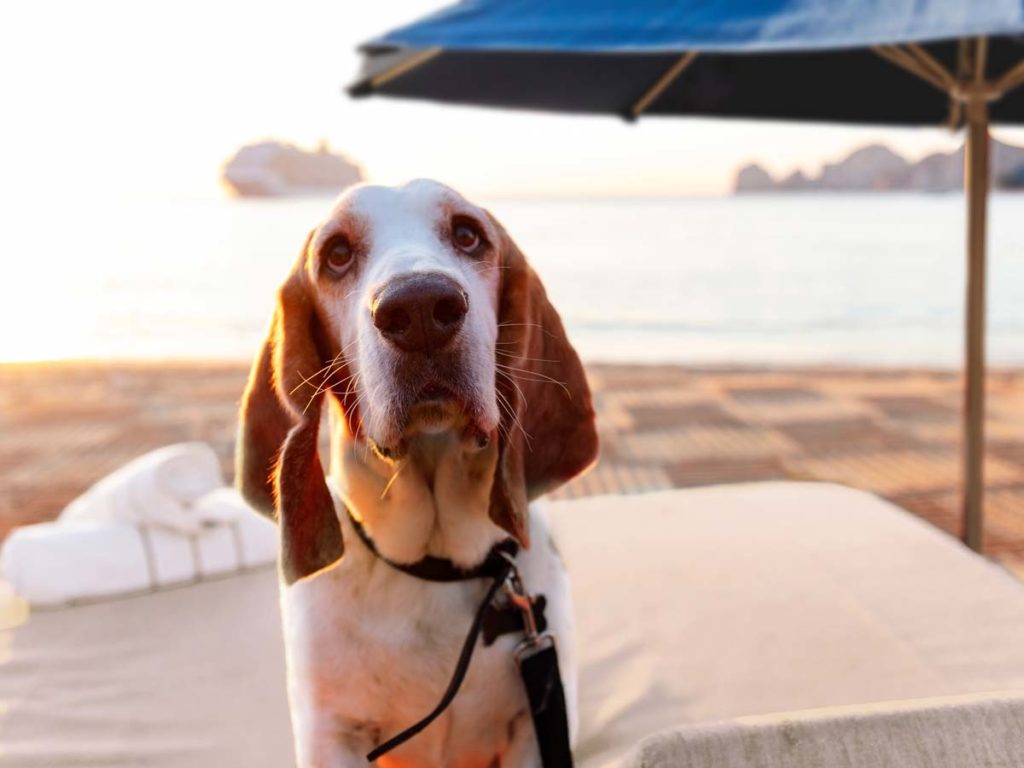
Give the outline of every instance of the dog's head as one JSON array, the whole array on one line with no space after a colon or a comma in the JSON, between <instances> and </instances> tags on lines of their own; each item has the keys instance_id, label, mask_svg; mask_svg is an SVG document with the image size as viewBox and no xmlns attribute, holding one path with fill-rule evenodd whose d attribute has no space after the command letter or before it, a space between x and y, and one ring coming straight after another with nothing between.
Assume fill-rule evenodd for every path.
<instances>
[{"instance_id":1,"label":"dog's head","mask_svg":"<svg viewBox=\"0 0 1024 768\"><path fill-rule=\"evenodd\" d=\"M526 503L585 469L596 458L597 444L592 404L583 369L540 282L512 240L491 215L441 184L420 180L399 188L357 186L341 197L325 221L313 231L281 289L269 336L255 361L243 399L236 479L246 499L261 511L276 516L282 526L282 570L288 583L333 564L343 553L340 529L316 446L323 398L338 404L351 440L362 441L383 460L397 460L421 437L449 431L470 450L484 450L496 442L499 453L490 494L490 519L528 546Z\"/></svg>"}]
</instances>

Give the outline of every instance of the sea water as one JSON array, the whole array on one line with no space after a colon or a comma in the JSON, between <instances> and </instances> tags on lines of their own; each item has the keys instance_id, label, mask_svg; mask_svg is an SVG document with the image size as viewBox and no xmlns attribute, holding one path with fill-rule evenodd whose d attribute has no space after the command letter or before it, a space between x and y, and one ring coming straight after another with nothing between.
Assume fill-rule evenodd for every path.
<instances>
[{"instance_id":1,"label":"sea water","mask_svg":"<svg viewBox=\"0 0 1024 768\"><path fill-rule=\"evenodd\" d=\"M585 360L725 364L850 364L956 366L961 361L965 283L965 210L961 195L819 193L707 198L594 200L510 199L483 201L505 224L544 281L578 349ZM75 201L74 207L25 205L25 215L0 225L0 360L67 358L191 358L241 360L251 357L264 335L277 287L297 257L306 235L330 206L329 198L279 200ZM991 201L988 309L989 357L994 364L1024 365L1024 194L995 194Z\"/></svg>"}]
</instances>

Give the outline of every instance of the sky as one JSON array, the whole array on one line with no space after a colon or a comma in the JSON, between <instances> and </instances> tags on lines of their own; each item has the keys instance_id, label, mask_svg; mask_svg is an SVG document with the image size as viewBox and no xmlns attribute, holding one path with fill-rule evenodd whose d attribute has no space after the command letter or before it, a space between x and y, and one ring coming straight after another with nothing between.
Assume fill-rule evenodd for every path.
<instances>
[{"instance_id":1,"label":"sky","mask_svg":"<svg viewBox=\"0 0 1024 768\"><path fill-rule=\"evenodd\" d=\"M3 195L29 199L30 192L184 198L221 195L217 174L222 163L244 143L273 137L313 147L322 138L360 163L372 181L395 183L421 176L437 177L474 196L568 196L705 195L726 193L738 165L755 160L776 172L813 169L864 143L883 140L911 157L955 146L956 138L944 129L889 130L652 117L632 126L614 117L575 117L453 107L384 99L351 100L341 91L358 69L357 43L438 7L436 0L249 2L230 0L181 0L175 3L35 0L30 3L4 3L0 9L0 153ZM1016 131L999 135L1024 142L1024 133Z\"/></svg>"}]
</instances>

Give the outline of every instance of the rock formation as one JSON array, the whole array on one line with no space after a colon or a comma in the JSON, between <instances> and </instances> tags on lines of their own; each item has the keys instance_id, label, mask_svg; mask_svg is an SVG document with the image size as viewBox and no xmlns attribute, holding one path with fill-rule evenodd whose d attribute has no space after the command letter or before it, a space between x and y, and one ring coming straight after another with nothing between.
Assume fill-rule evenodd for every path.
<instances>
[{"instance_id":1,"label":"rock formation","mask_svg":"<svg viewBox=\"0 0 1024 768\"><path fill-rule=\"evenodd\" d=\"M746 165L737 172L733 190L738 193L799 190L868 191L872 190L945 192L960 190L963 185L963 149L948 153L932 153L914 164L884 145L876 144L859 148L838 162L826 164L818 175L809 177L798 171L778 180L757 164ZM991 160L993 184L996 188L1016 188L1024 185L1024 148L993 141Z\"/></svg>"}]
</instances>

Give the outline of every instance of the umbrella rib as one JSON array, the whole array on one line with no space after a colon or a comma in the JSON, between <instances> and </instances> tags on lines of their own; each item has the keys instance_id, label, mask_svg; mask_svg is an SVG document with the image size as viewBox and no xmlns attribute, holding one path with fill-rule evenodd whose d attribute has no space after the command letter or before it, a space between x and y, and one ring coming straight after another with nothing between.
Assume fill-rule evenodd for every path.
<instances>
[{"instance_id":1,"label":"umbrella rib","mask_svg":"<svg viewBox=\"0 0 1024 768\"><path fill-rule=\"evenodd\" d=\"M926 50L921 45L914 43L910 43L906 45L906 50L918 59L921 63L938 77L945 85L947 91L955 87L955 79L950 71L945 67Z\"/></svg>"},{"instance_id":2,"label":"umbrella rib","mask_svg":"<svg viewBox=\"0 0 1024 768\"><path fill-rule=\"evenodd\" d=\"M1024 83L1024 61L1021 61L1002 75L995 83L994 87L997 93L1004 94L1015 89Z\"/></svg>"},{"instance_id":3,"label":"umbrella rib","mask_svg":"<svg viewBox=\"0 0 1024 768\"><path fill-rule=\"evenodd\" d=\"M652 104L664 91L670 85L679 77L698 55L698 51L688 51L681 56L671 67L662 74L659 78L630 108L630 116L636 118Z\"/></svg>"},{"instance_id":4,"label":"umbrella rib","mask_svg":"<svg viewBox=\"0 0 1024 768\"><path fill-rule=\"evenodd\" d=\"M435 47L420 51L420 52L398 63L370 79L370 87L376 88L405 74L440 54L443 50L439 47Z\"/></svg>"},{"instance_id":5,"label":"umbrella rib","mask_svg":"<svg viewBox=\"0 0 1024 768\"><path fill-rule=\"evenodd\" d=\"M929 66L907 51L896 46L875 46L871 49L878 55L908 72L924 80L946 94L950 94L950 85L947 85L939 75L931 70Z\"/></svg>"}]
</instances>

